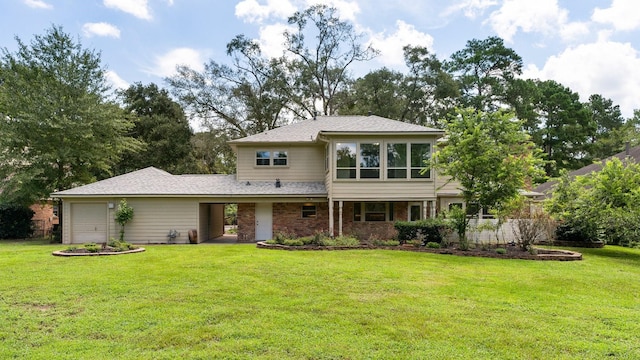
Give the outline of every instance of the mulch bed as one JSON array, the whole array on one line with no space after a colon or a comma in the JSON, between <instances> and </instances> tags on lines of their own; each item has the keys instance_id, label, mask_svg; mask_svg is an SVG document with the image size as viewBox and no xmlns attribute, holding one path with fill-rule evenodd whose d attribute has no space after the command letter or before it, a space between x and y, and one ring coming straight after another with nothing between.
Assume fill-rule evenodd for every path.
<instances>
[{"instance_id":1,"label":"mulch bed","mask_svg":"<svg viewBox=\"0 0 640 360\"><path fill-rule=\"evenodd\" d=\"M73 250L68 250L54 251L51 255L58 256L70 257L79 256L95 256L118 255L129 254L143 252L146 250L143 248L138 248L130 250L124 251L115 251L108 249L100 249L96 252L91 252L84 248L78 248Z\"/></svg>"},{"instance_id":2,"label":"mulch bed","mask_svg":"<svg viewBox=\"0 0 640 360\"><path fill-rule=\"evenodd\" d=\"M536 248L538 254L532 254L527 251L523 251L519 248L515 246L507 246L505 255L497 253L495 248L483 249L478 248L467 250L463 250L453 247L436 249L424 247L406 246L385 246L363 245L355 247L308 246L290 246L275 244L268 244L265 242L257 242L257 248L280 250L297 251L339 250L361 250L378 249L404 251L420 252L451 255L509 259L540 260L571 261L582 260L582 254L577 252L566 250Z\"/></svg>"}]
</instances>

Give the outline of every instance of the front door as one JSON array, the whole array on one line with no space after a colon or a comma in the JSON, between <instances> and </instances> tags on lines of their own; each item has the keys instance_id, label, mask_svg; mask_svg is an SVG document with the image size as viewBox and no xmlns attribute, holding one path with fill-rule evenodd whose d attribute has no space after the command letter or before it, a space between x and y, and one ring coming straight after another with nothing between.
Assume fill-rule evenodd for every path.
<instances>
[{"instance_id":1,"label":"front door","mask_svg":"<svg viewBox=\"0 0 640 360\"><path fill-rule=\"evenodd\" d=\"M412 203L410 204L409 213L409 221L416 221L421 220L423 219L422 212L422 204L418 203Z\"/></svg>"},{"instance_id":2,"label":"front door","mask_svg":"<svg viewBox=\"0 0 640 360\"><path fill-rule=\"evenodd\" d=\"M256 241L262 241L271 239L273 235L272 232L272 203L256 203L255 212L255 231Z\"/></svg>"}]
</instances>

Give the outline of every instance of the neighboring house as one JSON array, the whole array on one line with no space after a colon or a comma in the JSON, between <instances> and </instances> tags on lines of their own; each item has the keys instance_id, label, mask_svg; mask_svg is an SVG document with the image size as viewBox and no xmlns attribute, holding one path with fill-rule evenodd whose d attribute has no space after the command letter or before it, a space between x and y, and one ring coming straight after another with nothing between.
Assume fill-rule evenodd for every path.
<instances>
[{"instance_id":1,"label":"neighboring house","mask_svg":"<svg viewBox=\"0 0 640 360\"><path fill-rule=\"evenodd\" d=\"M33 237L44 237L49 236L53 233L55 226L59 224L58 213L58 206L50 200L48 200L41 203L37 203L30 206L30 209L34 211L34 214L32 220L34 231Z\"/></svg>"},{"instance_id":2,"label":"neighboring house","mask_svg":"<svg viewBox=\"0 0 640 360\"><path fill-rule=\"evenodd\" d=\"M352 234L365 239L371 237L388 237L394 235L393 222L400 220L416 220L434 216L439 208L447 209L451 203L461 203L460 194L456 184L447 182L432 170L424 171L424 160L429 160L437 140L445 133L440 130L374 116L321 116L229 142L237 155L237 170L235 175L173 175L155 168L147 168L87 185L55 193L51 196L63 199L63 243L103 242L119 234L113 215L121 198L125 198L134 210L134 218L125 228L125 238L132 243L201 242L221 236L224 232L224 205L238 204L238 241L250 242L269 239L278 232L293 232L301 236L323 231L335 235ZM171 229L179 233L175 239L167 237Z\"/></svg>"},{"instance_id":3,"label":"neighboring house","mask_svg":"<svg viewBox=\"0 0 640 360\"><path fill-rule=\"evenodd\" d=\"M627 146L627 148L623 151L607 158L600 162L594 163L568 173L569 178L574 178L578 176L586 175L591 173L600 171L605 163L613 158L617 158L623 161L628 159L634 162L640 162L640 146L631 147ZM535 192L540 193L539 199L542 199L551 197L554 187L558 180L551 180L539 185L532 190Z\"/></svg>"}]
</instances>

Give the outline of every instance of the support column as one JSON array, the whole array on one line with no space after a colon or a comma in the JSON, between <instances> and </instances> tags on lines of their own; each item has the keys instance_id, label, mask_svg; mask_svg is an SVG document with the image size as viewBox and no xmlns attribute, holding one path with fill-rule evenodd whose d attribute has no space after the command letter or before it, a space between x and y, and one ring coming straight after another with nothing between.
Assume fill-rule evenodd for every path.
<instances>
[{"instance_id":1,"label":"support column","mask_svg":"<svg viewBox=\"0 0 640 360\"><path fill-rule=\"evenodd\" d=\"M339 201L339 236L342 236L343 234L343 201Z\"/></svg>"},{"instance_id":2,"label":"support column","mask_svg":"<svg viewBox=\"0 0 640 360\"><path fill-rule=\"evenodd\" d=\"M423 220L427 218L428 201L424 200L422 206L422 218Z\"/></svg>"},{"instance_id":3,"label":"support column","mask_svg":"<svg viewBox=\"0 0 640 360\"><path fill-rule=\"evenodd\" d=\"M431 213L431 218L435 218L436 216L436 201L438 200L434 200L430 201L431 210L430 215Z\"/></svg>"},{"instance_id":4,"label":"support column","mask_svg":"<svg viewBox=\"0 0 640 360\"><path fill-rule=\"evenodd\" d=\"M329 218L329 233L332 237L334 234L334 204L332 198L329 198L328 206Z\"/></svg>"}]
</instances>

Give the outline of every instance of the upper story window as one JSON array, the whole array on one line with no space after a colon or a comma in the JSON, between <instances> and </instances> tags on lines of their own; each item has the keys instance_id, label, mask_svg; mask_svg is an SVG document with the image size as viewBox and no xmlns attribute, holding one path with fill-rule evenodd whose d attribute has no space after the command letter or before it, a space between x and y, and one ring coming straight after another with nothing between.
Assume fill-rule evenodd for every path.
<instances>
[{"instance_id":1,"label":"upper story window","mask_svg":"<svg viewBox=\"0 0 640 360\"><path fill-rule=\"evenodd\" d=\"M374 179L380 178L380 143L361 143L359 155L360 155L360 178Z\"/></svg>"},{"instance_id":2,"label":"upper story window","mask_svg":"<svg viewBox=\"0 0 640 360\"><path fill-rule=\"evenodd\" d=\"M357 147L356 143L336 143L336 174L337 178L342 179L356 179L356 159L357 155L356 148Z\"/></svg>"},{"instance_id":3,"label":"upper story window","mask_svg":"<svg viewBox=\"0 0 640 360\"><path fill-rule=\"evenodd\" d=\"M387 179L406 179L408 176L413 179L426 179L430 178L430 171L421 172L425 167L427 162L430 158L430 143L387 143Z\"/></svg>"},{"instance_id":4,"label":"upper story window","mask_svg":"<svg viewBox=\"0 0 640 360\"><path fill-rule=\"evenodd\" d=\"M379 142L341 142L336 144L336 179L381 179L384 175L388 179L429 179L432 172L428 171L422 173L430 157L431 144L427 143L388 143L384 145ZM386 168L382 167L385 162L382 155L386 155Z\"/></svg>"},{"instance_id":5,"label":"upper story window","mask_svg":"<svg viewBox=\"0 0 640 360\"><path fill-rule=\"evenodd\" d=\"M281 151L283 150L275 151L264 150L256 151L256 163L255 161L256 166L288 166L288 156L287 151Z\"/></svg>"}]
</instances>

